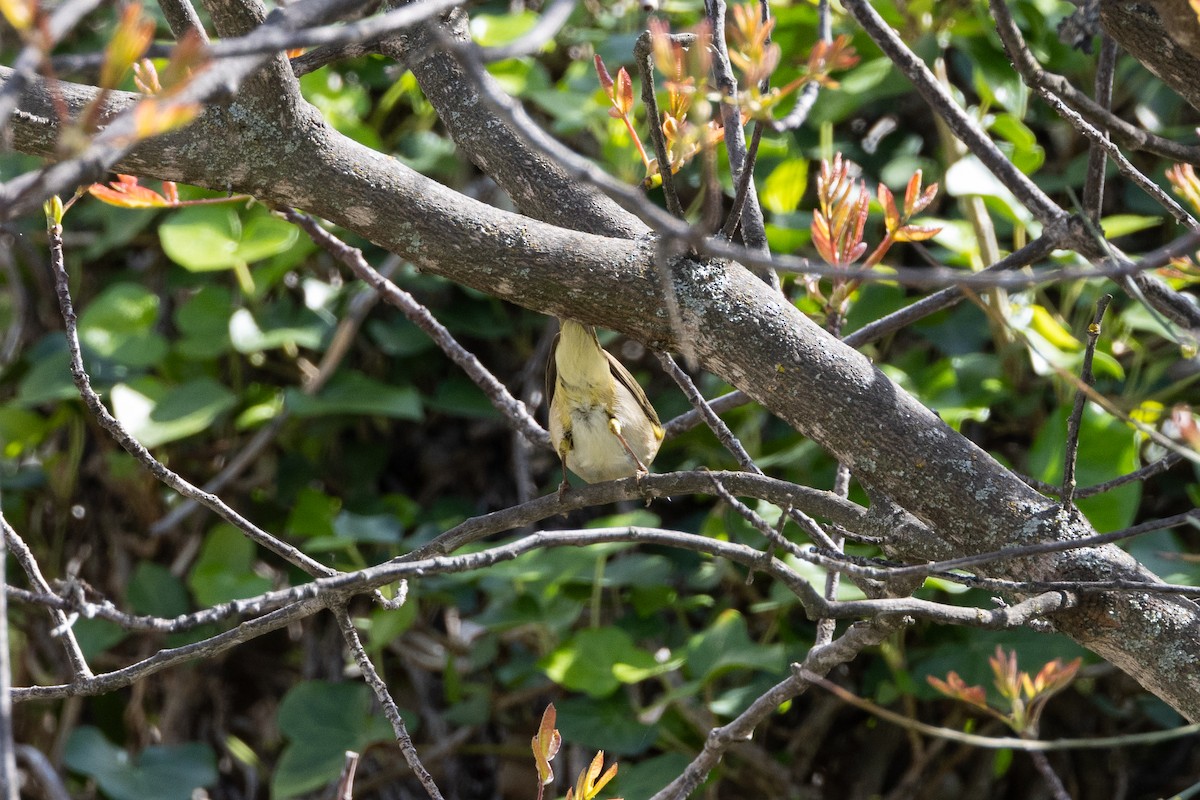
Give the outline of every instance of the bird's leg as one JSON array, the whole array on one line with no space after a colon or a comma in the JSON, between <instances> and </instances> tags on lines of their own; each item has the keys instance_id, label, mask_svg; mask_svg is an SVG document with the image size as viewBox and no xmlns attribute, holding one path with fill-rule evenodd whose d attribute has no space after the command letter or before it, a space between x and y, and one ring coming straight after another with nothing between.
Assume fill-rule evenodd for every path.
<instances>
[{"instance_id":1,"label":"bird's leg","mask_svg":"<svg viewBox=\"0 0 1200 800\"><path fill-rule=\"evenodd\" d=\"M621 432L620 422L614 417L609 417L608 424L609 429L617 438L627 453L633 460L637 467L634 477L637 486L642 495L645 504L648 508L652 499L649 493L642 490L642 479L649 474L648 468L634 452Z\"/></svg>"},{"instance_id":2,"label":"bird's leg","mask_svg":"<svg viewBox=\"0 0 1200 800\"><path fill-rule=\"evenodd\" d=\"M566 454L572 447L570 434L566 434L561 441L558 454L559 454L562 470L562 479L557 492L559 500L562 501L566 493L570 487L567 475Z\"/></svg>"},{"instance_id":3,"label":"bird's leg","mask_svg":"<svg viewBox=\"0 0 1200 800\"><path fill-rule=\"evenodd\" d=\"M648 473L648 469L632 449L623 435L620 423L616 418L610 416L608 420L608 426L610 430L616 437L626 452L637 466L636 474L639 478Z\"/></svg>"}]
</instances>

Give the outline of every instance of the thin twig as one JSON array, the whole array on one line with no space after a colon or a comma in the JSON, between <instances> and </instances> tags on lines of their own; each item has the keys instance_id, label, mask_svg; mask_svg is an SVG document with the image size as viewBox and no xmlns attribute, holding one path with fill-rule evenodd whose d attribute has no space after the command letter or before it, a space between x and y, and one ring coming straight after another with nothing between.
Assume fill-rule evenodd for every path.
<instances>
[{"instance_id":1,"label":"thin twig","mask_svg":"<svg viewBox=\"0 0 1200 800\"><path fill-rule=\"evenodd\" d=\"M678 197L662 127L662 118L658 108L655 87L652 35L650 31L644 31L635 42L634 57L641 84L641 98L646 110L648 124L658 166L658 173L661 178L665 204L669 213L679 220L684 220L684 210ZM692 34L673 34L672 39L683 46L702 46Z\"/></svg>"},{"instance_id":2,"label":"thin twig","mask_svg":"<svg viewBox=\"0 0 1200 800\"><path fill-rule=\"evenodd\" d=\"M1092 144L1089 148L1086 177L1083 194L1083 207L1085 215L1097 226L1102 216L1104 199L1106 156L1104 149L1098 144ZM1112 38L1103 34L1095 79L1096 102L1107 110L1111 108L1113 80L1118 46ZM1099 129L1107 140L1110 131L1106 125Z\"/></svg>"},{"instance_id":3,"label":"thin twig","mask_svg":"<svg viewBox=\"0 0 1200 800\"><path fill-rule=\"evenodd\" d=\"M898 714L854 694L818 675L808 674L807 678L810 682L830 692L846 703L901 727L929 736L987 749L1007 749L1035 752L1141 746L1174 740L1200 732L1200 723L1183 726L1168 730L1108 737L1048 740L1032 740L1014 737L988 737L930 725Z\"/></svg>"},{"instance_id":4,"label":"thin twig","mask_svg":"<svg viewBox=\"0 0 1200 800\"><path fill-rule=\"evenodd\" d=\"M410 736L405 723L395 702L363 646L350 614L344 605L331 608L336 618L344 640L359 667L364 679L373 692L392 728L403 757L432 800L442 800L442 796L432 776L422 763Z\"/></svg>"},{"instance_id":5,"label":"thin twig","mask_svg":"<svg viewBox=\"0 0 1200 800\"><path fill-rule=\"evenodd\" d=\"M817 621L814 642L817 646L831 643L837 622L830 618L823 618ZM850 472L845 463L839 461L832 492L841 497L848 497L849 491ZM826 573L824 592L825 599L833 602L836 598L840 582L841 573L835 570L831 570ZM844 552L844 538L835 531L832 535L832 549L836 552Z\"/></svg>"},{"instance_id":6,"label":"thin twig","mask_svg":"<svg viewBox=\"0 0 1200 800\"><path fill-rule=\"evenodd\" d=\"M1062 506L1068 512L1072 511L1076 484L1075 474L1081 422L1087 397L1082 388L1075 395L1073 410L1069 418L1065 447L1064 470L1061 497ZM1109 294L1105 294L1097 301L1096 308L1092 323L1088 326L1088 337L1081 370L1080 379L1084 385L1090 387L1094 385L1095 378L1092 368L1095 351L1101 331L1101 323L1106 310L1113 297Z\"/></svg>"},{"instance_id":7,"label":"thin twig","mask_svg":"<svg viewBox=\"0 0 1200 800\"><path fill-rule=\"evenodd\" d=\"M1042 776L1055 800L1072 800L1062 783L1061 779L1050 764L1044 752L1032 750L1029 754L1038 771Z\"/></svg>"},{"instance_id":8,"label":"thin twig","mask_svg":"<svg viewBox=\"0 0 1200 800\"><path fill-rule=\"evenodd\" d=\"M686 412L667 422L664 426L665 438L670 439L705 423L704 415L699 408L693 407L690 411ZM731 409L739 407L753 401L750 397L740 390L736 389L728 393L712 400L706 400L706 404L714 412L719 414Z\"/></svg>"},{"instance_id":9,"label":"thin twig","mask_svg":"<svg viewBox=\"0 0 1200 800\"><path fill-rule=\"evenodd\" d=\"M868 324L844 337L844 343L856 348L875 341L900 330L923 318L955 305L966 297L962 287L953 286L941 290L897 311L891 313ZM1047 228L1040 237L976 274L979 275L1020 269L1045 258L1061 243L1062 236Z\"/></svg>"},{"instance_id":10,"label":"thin twig","mask_svg":"<svg viewBox=\"0 0 1200 800\"><path fill-rule=\"evenodd\" d=\"M14 747L13 728L13 714L11 694L11 668L9 638L9 617L7 603L6 561L7 547L5 543L6 537L0 537L0 792L5 800L18 800L17 788L19 784Z\"/></svg>"},{"instance_id":11,"label":"thin twig","mask_svg":"<svg viewBox=\"0 0 1200 800\"><path fill-rule=\"evenodd\" d=\"M1194 229L1200 225L1181 205L1168 195L1155 183L1134 166L1105 134L1098 130L1056 96L1038 86L1037 91L1042 98L1053 110L1111 158L1120 172L1128 178L1167 211L1178 222Z\"/></svg>"},{"instance_id":12,"label":"thin twig","mask_svg":"<svg viewBox=\"0 0 1200 800\"><path fill-rule=\"evenodd\" d=\"M1140 482L1146 479L1165 472L1175 465L1184 460L1183 456L1176 452L1170 452L1161 458L1134 471L1101 483L1082 488L1076 491L1075 497L1079 499L1103 493L1120 486L1133 482Z\"/></svg>"},{"instance_id":13,"label":"thin twig","mask_svg":"<svg viewBox=\"0 0 1200 800\"><path fill-rule=\"evenodd\" d=\"M747 189L740 213L740 224L742 239L747 249L767 253L768 249L763 213L758 201L753 179L753 163L748 156L738 97L738 86L729 57L725 33L726 0L705 0L705 12L713 33L713 56L712 67L715 83L721 95L719 107L725 133L724 140L732 177L736 185L745 179ZM774 272L759 268L754 272L773 286L778 287L780 282Z\"/></svg>"},{"instance_id":14,"label":"thin twig","mask_svg":"<svg viewBox=\"0 0 1200 800\"><path fill-rule=\"evenodd\" d=\"M1200 524L1200 508L1175 515L1148 521L1116 531L1074 539L1049 541L1010 546L989 552L922 564L889 569L887 574L895 576L926 575L935 572L977 566L982 564L1015 559L1050 553L1100 546L1135 537L1160 530L1170 529L1187 524L1193 525ZM1153 591L1154 584L1146 583L1146 591Z\"/></svg>"},{"instance_id":15,"label":"thin twig","mask_svg":"<svg viewBox=\"0 0 1200 800\"><path fill-rule=\"evenodd\" d=\"M672 377L719 440L735 457L742 469L753 474L763 475L762 470L758 467L733 433L717 415L709 405L691 379L674 361L667 353L659 353L658 357L664 369ZM788 508L788 515L820 546L833 547L833 540L816 521L798 509Z\"/></svg>"}]
</instances>

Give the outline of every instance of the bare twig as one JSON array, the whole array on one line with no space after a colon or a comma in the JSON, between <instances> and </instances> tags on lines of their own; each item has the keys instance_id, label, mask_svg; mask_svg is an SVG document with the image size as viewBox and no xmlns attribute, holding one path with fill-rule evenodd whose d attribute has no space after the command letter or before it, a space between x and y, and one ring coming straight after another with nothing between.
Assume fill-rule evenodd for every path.
<instances>
[{"instance_id":1,"label":"bare twig","mask_svg":"<svg viewBox=\"0 0 1200 800\"><path fill-rule=\"evenodd\" d=\"M46 800L72 800L63 783L63 779L57 772L44 754L30 745L17 744L15 749L17 757L33 780L42 797Z\"/></svg>"},{"instance_id":2,"label":"bare twig","mask_svg":"<svg viewBox=\"0 0 1200 800\"><path fill-rule=\"evenodd\" d=\"M397 742L406 761L432 800L442 800L442 796L433 778L421 761L398 708L383 680L379 675L363 646L348 610L343 606L332 607L343 637L362 673L364 679L375 695L393 729Z\"/></svg>"},{"instance_id":3,"label":"bare twig","mask_svg":"<svg viewBox=\"0 0 1200 800\"><path fill-rule=\"evenodd\" d=\"M657 356L664 368L680 387L721 443L732 453L744 471L759 475L763 473L731 431L708 404L691 379L674 361L668 354L661 353ZM832 547L834 542L816 521L798 509L789 508L787 513L814 541L823 546Z\"/></svg>"},{"instance_id":4,"label":"bare twig","mask_svg":"<svg viewBox=\"0 0 1200 800\"><path fill-rule=\"evenodd\" d=\"M1075 473L1081 421L1087 398L1085 393L1082 389L1076 393L1073 409L1068 421L1068 428L1065 446L1064 465L1061 499L1064 509L1070 512L1073 508L1073 503L1076 486ZM1095 351L1101 331L1101 323L1105 312L1113 296L1106 293L1098 300L1092 323L1088 326L1088 337L1081 370L1080 379L1085 386L1093 386L1095 378L1092 369Z\"/></svg>"},{"instance_id":5,"label":"bare twig","mask_svg":"<svg viewBox=\"0 0 1200 800\"><path fill-rule=\"evenodd\" d=\"M733 494L762 499L784 508L803 509L813 515L828 519L843 528L857 531L865 523L866 509L830 493L746 472L721 472L695 471L682 473L655 474L574 488L560 499L555 493L515 506L468 520L441 534L415 550L396 559L405 562L452 553L468 544L498 533L511 530L578 509L621 500L709 492L714 475Z\"/></svg>"},{"instance_id":6,"label":"bare twig","mask_svg":"<svg viewBox=\"0 0 1200 800\"><path fill-rule=\"evenodd\" d=\"M674 178L662 128L662 117L658 108L655 89L652 35L650 31L644 31L635 42L634 57L641 83L641 99L645 107L650 133L656 156L659 174L661 178L665 204L669 213L679 220L683 220L684 212L674 182ZM693 34L673 34L672 39L684 46L700 46Z\"/></svg>"},{"instance_id":7,"label":"bare twig","mask_svg":"<svg viewBox=\"0 0 1200 800\"><path fill-rule=\"evenodd\" d=\"M1098 144L1092 144L1089 149L1086 177L1083 194L1083 205L1084 213L1094 224L1098 225L1102 215L1104 198L1106 155L1104 149ZM1111 109L1113 81L1117 52L1117 45L1111 37L1103 35L1095 79L1096 103L1106 109ZM1101 126L1100 131L1106 139L1109 135L1108 126Z\"/></svg>"},{"instance_id":8,"label":"bare twig","mask_svg":"<svg viewBox=\"0 0 1200 800\"><path fill-rule=\"evenodd\" d=\"M1049 740L1043 741L1012 737L988 737L930 725L895 713L868 700L859 697L819 675L810 674L806 676L810 682L830 692L846 703L906 729L929 736L987 749L1009 749L1030 752L1041 752L1084 749L1109 749L1115 747L1139 746L1173 740L1200 732L1200 723L1183 726L1168 730L1109 737Z\"/></svg>"},{"instance_id":9,"label":"bare twig","mask_svg":"<svg viewBox=\"0 0 1200 800\"><path fill-rule=\"evenodd\" d=\"M860 347L896 332L924 317L955 305L966 297L961 287L955 286L941 290L897 311L880 318L847 335L843 340L849 346ZM1063 237L1047 228L1040 237L976 274L985 274L1020 269L1046 257L1058 247Z\"/></svg>"},{"instance_id":10,"label":"bare twig","mask_svg":"<svg viewBox=\"0 0 1200 800\"><path fill-rule=\"evenodd\" d=\"M196 10L190 0L158 0L158 4L176 39L181 40L187 35L197 36L203 42L208 43L209 39Z\"/></svg>"},{"instance_id":11,"label":"bare twig","mask_svg":"<svg viewBox=\"0 0 1200 800\"><path fill-rule=\"evenodd\" d=\"M1101 149L1113 160L1119 171L1159 204L1177 221L1194 229L1200 225L1185 209L1131 163L1105 134L1098 130L1071 109L1060 99L1044 88L1038 87L1037 92L1049 106L1095 145Z\"/></svg>"},{"instance_id":12,"label":"bare twig","mask_svg":"<svg viewBox=\"0 0 1200 800\"><path fill-rule=\"evenodd\" d=\"M1167 471L1185 458L1177 452L1169 452L1163 457L1134 471L1107 481L1077 490L1075 494L1077 499L1104 493L1114 488L1133 482L1140 482Z\"/></svg>"},{"instance_id":13,"label":"bare twig","mask_svg":"<svg viewBox=\"0 0 1200 800\"><path fill-rule=\"evenodd\" d=\"M705 422L704 416L698 407L686 412L667 422L664 426L665 438L670 439L696 427ZM753 401L741 390L735 390L712 400L705 401L709 408L715 413L719 414Z\"/></svg>"},{"instance_id":14,"label":"bare twig","mask_svg":"<svg viewBox=\"0 0 1200 800\"><path fill-rule=\"evenodd\" d=\"M744 202L740 210L742 239L748 250L767 253L768 249L764 219L754 186L753 176L743 177L745 173L752 173L753 163L748 157L745 134L741 119L740 107L737 101L738 86L729 57L725 33L726 0L705 0L705 14L712 28L714 56L712 66L716 85L721 95L719 107L725 133L724 140L733 180L736 185L744 180L747 186ZM757 274L772 285L778 287L778 279L773 272L758 270Z\"/></svg>"},{"instance_id":15,"label":"bare twig","mask_svg":"<svg viewBox=\"0 0 1200 800\"><path fill-rule=\"evenodd\" d=\"M0 512L0 529L5 550L13 555L25 573L30 584L37 592L53 595L53 591L45 578L35 557L24 541ZM55 609L50 612L54 623L53 634L61 639L71 669L73 681L82 681L92 678L92 673L72 628L73 618L61 610Z\"/></svg>"},{"instance_id":16,"label":"bare twig","mask_svg":"<svg viewBox=\"0 0 1200 800\"><path fill-rule=\"evenodd\" d=\"M7 547L5 543L6 537L0 537L0 792L5 800L18 800L17 788L19 784L14 747L11 689L11 670L7 598L6 563Z\"/></svg>"}]
</instances>

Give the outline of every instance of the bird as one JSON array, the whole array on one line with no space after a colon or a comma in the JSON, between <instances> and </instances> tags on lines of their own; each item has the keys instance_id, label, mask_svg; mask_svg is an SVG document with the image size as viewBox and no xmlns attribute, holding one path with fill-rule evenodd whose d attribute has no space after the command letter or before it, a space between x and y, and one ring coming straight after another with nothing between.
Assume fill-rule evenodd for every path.
<instances>
[{"instance_id":1,"label":"bird","mask_svg":"<svg viewBox=\"0 0 1200 800\"><path fill-rule=\"evenodd\" d=\"M601 347L594 328L569 319L564 319L551 351L546 370L546 395L548 399L550 439L563 466L563 479L558 491L561 496L568 488L567 468L588 483L645 476L665 436L658 415L641 387L629 372L614 356Z\"/></svg>"}]
</instances>

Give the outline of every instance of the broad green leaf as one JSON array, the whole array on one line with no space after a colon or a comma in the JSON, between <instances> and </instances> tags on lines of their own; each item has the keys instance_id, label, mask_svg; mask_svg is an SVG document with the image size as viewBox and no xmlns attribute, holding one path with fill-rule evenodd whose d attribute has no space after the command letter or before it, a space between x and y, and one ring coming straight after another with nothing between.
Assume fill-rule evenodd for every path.
<instances>
[{"instance_id":1,"label":"broad green leaf","mask_svg":"<svg viewBox=\"0 0 1200 800\"><path fill-rule=\"evenodd\" d=\"M174 315L175 324L182 336L175 345L177 351L187 358L202 360L212 359L228 350L231 345L229 334L229 320L233 310L233 302L231 292L223 286L205 285L180 305Z\"/></svg>"},{"instance_id":2,"label":"broad green leaf","mask_svg":"<svg viewBox=\"0 0 1200 800\"><path fill-rule=\"evenodd\" d=\"M416 390L410 386L393 386L376 381L356 372L340 372L317 396L310 396L295 390L288 390L286 398L286 407L297 417L311 417L340 414L373 415L418 421L423 418L422 403Z\"/></svg>"},{"instance_id":3,"label":"broad green leaf","mask_svg":"<svg viewBox=\"0 0 1200 800\"><path fill-rule=\"evenodd\" d=\"M498 46L516 39L528 32L538 21L540 15L528 10L517 13L493 14L482 13L472 15L470 23L471 35L477 44L483 47Z\"/></svg>"},{"instance_id":4,"label":"broad green leaf","mask_svg":"<svg viewBox=\"0 0 1200 800\"><path fill-rule=\"evenodd\" d=\"M237 258L249 264L280 254L288 250L299 238L299 229L284 219L269 214L251 217L245 224L235 254Z\"/></svg>"},{"instance_id":5,"label":"broad green leaf","mask_svg":"<svg viewBox=\"0 0 1200 800\"><path fill-rule=\"evenodd\" d=\"M593 751L603 750L611 756L639 754L655 744L657 738L656 727L638 722L636 710L630 707L628 699L622 693L608 698L574 697L555 703L558 711L557 725L565 742Z\"/></svg>"},{"instance_id":6,"label":"broad green leaf","mask_svg":"<svg viewBox=\"0 0 1200 800\"><path fill-rule=\"evenodd\" d=\"M277 305L256 316L248 308L240 308L233 312L229 319L229 338L238 353L251 354L273 349L303 347L310 349L319 349L330 326L327 320L305 308L293 308Z\"/></svg>"},{"instance_id":7,"label":"broad green leaf","mask_svg":"<svg viewBox=\"0 0 1200 800\"><path fill-rule=\"evenodd\" d=\"M24 452L38 445L42 440L50 427L39 414L12 406L0 407L0 457L15 459Z\"/></svg>"},{"instance_id":8,"label":"broad green leaf","mask_svg":"<svg viewBox=\"0 0 1200 800\"><path fill-rule=\"evenodd\" d=\"M298 229L286 222L260 210L248 212L248 220L244 225L238 210L224 205L209 205L184 208L174 213L159 226L160 238L164 250L171 259L189 271L200 272L230 269L240 264L248 264L285 252L298 240Z\"/></svg>"},{"instance_id":9,"label":"broad green leaf","mask_svg":"<svg viewBox=\"0 0 1200 800\"><path fill-rule=\"evenodd\" d=\"M302 487L291 505L291 513L285 526L289 535L307 537L332 535L334 519L341 507L341 500L325 494L314 488Z\"/></svg>"},{"instance_id":10,"label":"broad green leaf","mask_svg":"<svg viewBox=\"0 0 1200 800\"><path fill-rule=\"evenodd\" d=\"M256 561L256 546L239 531L226 523L220 523L206 536L198 558L188 577L188 584L198 604L205 607L258 595L272 589L272 580L253 571Z\"/></svg>"},{"instance_id":11,"label":"broad green leaf","mask_svg":"<svg viewBox=\"0 0 1200 800\"><path fill-rule=\"evenodd\" d=\"M97 728L83 725L72 733L64 754L64 760L69 769L93 778L104 793L113 800L190 800L196 791L216 784L218 777L215 755L207 744L193 742L177 745L151 746L135 756L109 742Z\"/></svg>"},{"instance_id":12,"label":"broad green leaf","mask_svg":"<svg viewBox=\"0 0 1200 800\"><path fill-rule=\"evenodd\" d=\"M692 637L687 646L686 667L690 674L700 680L707 681L730 670L740 668L778 672L783 669L784 663L782 644L760 645L751 640L744 617L737 610L729 609L720 614L714 623L701 632Z\"/></svg>"},{"instance_id":13,"label":"broad green leaf","mask_svg":"<svg viewBox=\"0 0 1200 800\"><path fill-rule=\"evenodd\" d=\"M619 628L607 627L581 631L570 641L564 644L542 660L542 667L548 677L566 688L598 698L612 694L623 683L634 683L677 667L678 663L658 663L652 654L636 647L629 635Z\"/></svg>"},{"instance_id":14,"label":"broad green leaf","mask_svg":"<svg viewBox=\"0 0 1200 800\"><path fill-rule=\"evenodd\" d=\"M230 269L239 262L236 254L241 236L241 223L237 211L226 205L205 205L185 208L173 213L159 225L159 235L164 252L176 263L190 271L199 272Z\"/></svg>"},{"instance_id":15,"label":"broad green leaf","mask_svg":"<svg viewBox=\"0 0 1200 800\"><path fill-rule=\"evenodd\" d=\"M132 382L114 385L111 393L113 414L144 447L151 448L206 431L221 414L236 405L236 397L228 389L209 378L201 378L171 387L155 378L145 377Z\"/></svg>"},{"instance_id":16,"label":"broad green leaf","mask_svg":"<svg viewBox=\"0 0 1200 800\"><path fill-rule=\"evenodd\" d=\"M307 551L325 551L347 548L362 544L396 545L400 542L404 527L396 517L390 514L361 515L342 510L333 520L333 531L332 535L314 537L303 544Z\"/></svg>"},{"instance_id":17,"label":"broad green leaf","mask_svg":"<svg viewBox=\"0 0 1200 800\"><path fill-rule=\"evenodd\" d=\"M141 561L135 568L127 590L127 600L135 613L169 618L187 613L189 606L187 594L181 582L164 566L147 561Z\"/></svg>"},{"instance_id":18,"label":"broad green leaf","mask_svg":"<svg viewBox=\"0 0 1200 800\"><path fill-rule=\"evenodd\" d=\"M763 183L760 195L763 206L774 214L790 213L796 209L807 187L808 160L796 158L784 161L773 169Z\"/></svg>"},{"instance_id":19,"label":"broad green leaf","mask_svg":"<svg viewBox=\"0 0 1200 800\"><path fill-rule=\"evenodd\" d=\"M138 284L118 283L111 286L87 304L79 318L79 334L81 342L89 353L135 368L153 366L160 362L167 351L166 340L153 329L158 317L159 301L157 296Z\"/></svg>"},{"instance_id":20,"label":"broad green leaf","mask_svg":"<svg viewBox=\"0 0 1200 800\"><path fill-rule=\"evenodd\" d=\"M277 718L279 730L289 740L276 767L272 782L272 797L277 800L294 796L322 787L340 774L347 749L361 753L372 743L392 739L393 733L387 722L372 709L373 695L364 683L337 683L311 681L298 684L289 691L280 705ZM408 713L401 712L411 733L416 727L417 719Z\"/></svg>"}]
</instances>

